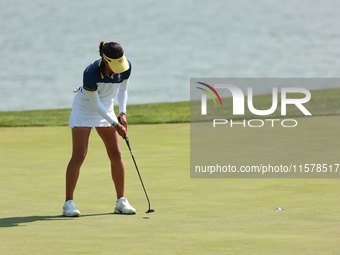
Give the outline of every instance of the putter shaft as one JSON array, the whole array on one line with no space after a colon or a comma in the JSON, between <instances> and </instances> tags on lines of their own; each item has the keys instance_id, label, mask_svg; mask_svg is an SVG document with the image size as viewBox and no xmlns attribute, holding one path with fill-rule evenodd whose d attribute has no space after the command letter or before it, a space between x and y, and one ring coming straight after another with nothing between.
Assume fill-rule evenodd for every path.
<instances>
[{"instance_id":1,"label":"putter shaft","mask_svg":"<svg viewBox=\"0 0 340 255\"><path fill-rule=\"evenodd\" d=\"M124 138L126 143L128 147L133 160L135 166L140 180L145 194L147 199L149 208L147 212L146 210L146 213L150 213L155 211L154 210L150 208L150 201L149 199L141 176L135 159L131 148L130 145L128 137L127 136ZM117 118L120 124L122 124L120 117L120 116Z\"/></svg>"},{"instance_id":2,"label":"putter shaft","mask_svg":"<svg viewBox=\"0 0 340 255\"><path fill-rule=\"evenodd\" d=\"M145 194L148 202L149 209L146 213L154 212L153 208L152 210L151 208L150 201L147 194L144 184L142 180L142 178L139 171L137 164L132 151L130 145L128 137L125 137L125 140L128 147L133 160L135 166L140 180Z\"/></svg>"}]
</instances>

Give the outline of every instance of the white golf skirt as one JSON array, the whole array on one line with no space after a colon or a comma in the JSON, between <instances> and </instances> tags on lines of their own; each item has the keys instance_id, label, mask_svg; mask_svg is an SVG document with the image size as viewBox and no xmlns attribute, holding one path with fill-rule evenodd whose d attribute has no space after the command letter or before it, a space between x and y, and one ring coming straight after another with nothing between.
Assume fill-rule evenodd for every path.
<instances>
[{"instance_id":1,"label":"white golf skirt","mask_svg":"<svg viewBox=\"0 0 340 255\"><path fill-rule=\"evenodd\" d=\"M98 127L109 127L112 125L108 121L101 116L94 108L88 98L80 91L78 91L75 96L73 102L72 106L72 110L69 119L69 128L78 127L89 127L93 128ZM109 100L102 102L111 117L115 117L114 108L114 101L111 97Z\"/></svg>"}]
</instances>

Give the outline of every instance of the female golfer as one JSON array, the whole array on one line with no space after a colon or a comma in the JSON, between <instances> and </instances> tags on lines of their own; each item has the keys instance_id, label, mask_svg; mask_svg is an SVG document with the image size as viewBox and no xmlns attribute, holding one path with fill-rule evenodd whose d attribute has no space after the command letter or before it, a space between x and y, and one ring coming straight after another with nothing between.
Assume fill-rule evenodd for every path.
<instances>
[{"instance_id":1,"label":"female golfer","mask_svg":"<svg viewBox=\"0 0 340 255\"><path fill-rule=\"evenodd\" d=\"M131 63L125 56L121 45L115 42L100 42L99 51L101 58L95 61L86 68L83 75L83 81L82 85L75 95L69 122L69 126L72 130L73 151L72 156L67 168L66 177L66 201L63 207L63 215L68 216L79 216L80 212L75 206L73 199L73 195L79 175L80 168L86 156L91 128L95 128L105 145L108 156L111 162L111 174L116 189L117 199L114 212L125 214L135 214L136 210L132 207L124 196L124 185L125 171L120 150L120 136L125 138L127 130L126 112L127 94L127 86L131 71ZM114 105L114 97L118 94L118 99L121 124L118 121L113 109Z\"/></svg>"}]
</instances>

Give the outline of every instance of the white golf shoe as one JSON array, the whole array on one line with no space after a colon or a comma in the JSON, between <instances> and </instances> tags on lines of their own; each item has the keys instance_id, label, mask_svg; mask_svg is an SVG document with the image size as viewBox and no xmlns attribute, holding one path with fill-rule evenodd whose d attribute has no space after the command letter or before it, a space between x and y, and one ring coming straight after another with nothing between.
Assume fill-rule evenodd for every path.
<instances>
[{"instance_id":1,"label":"white golf shoe","mask_svg":"<svg viewBox=\"0 0 340 255\"><path fill-rule=\"evenodd\" d=\"M63 215L65 216L72 217L76 217L80 216L80 211L76 208L73 200L69 200L67 201L66 201L63 207Z\"/></svg>"},{"instance_id":2,"label":"white golf shoe","mask_svg":"<svg viewBox=\"0 0 340 255\"><path fill-rule=\"evenodd\" d=\"M116 201L116 205L115 208L114 213L121 214L136 214L136 210L130 205L128 201L125 197L121 197Z\"/></svg>"}]
</instances>

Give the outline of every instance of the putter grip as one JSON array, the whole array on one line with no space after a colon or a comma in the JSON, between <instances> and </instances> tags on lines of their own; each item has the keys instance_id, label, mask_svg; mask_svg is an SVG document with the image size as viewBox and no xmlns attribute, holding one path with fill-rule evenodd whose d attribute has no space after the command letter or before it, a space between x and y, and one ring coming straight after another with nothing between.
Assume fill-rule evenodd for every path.
<instances>
[{"instance_id":1,"label":"putter grip","mask_svg":"<svg viewBox=\"0 0 340 255\"><path fill-rule=\"evenodd\" d=\"M128 137L127 136L124 138L129 148L130 148ZM117 118L119 123L122 125L121 119L119 115Z\"/></svg>"}]
</instances>

